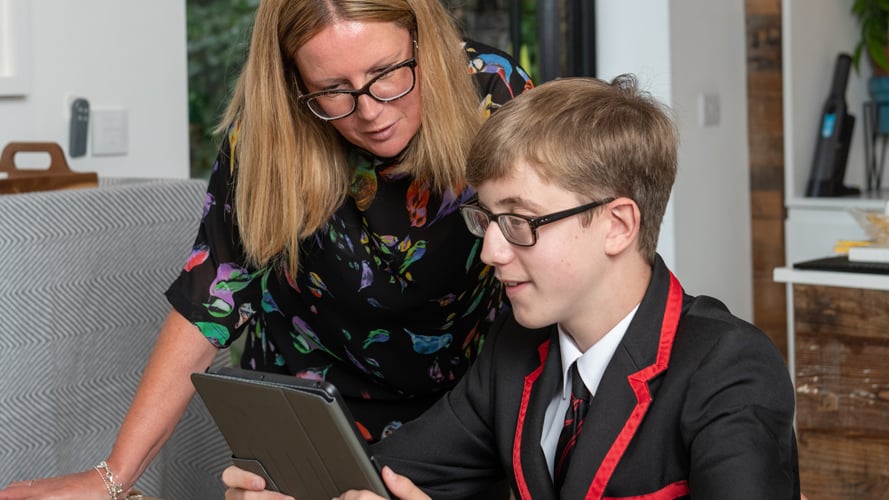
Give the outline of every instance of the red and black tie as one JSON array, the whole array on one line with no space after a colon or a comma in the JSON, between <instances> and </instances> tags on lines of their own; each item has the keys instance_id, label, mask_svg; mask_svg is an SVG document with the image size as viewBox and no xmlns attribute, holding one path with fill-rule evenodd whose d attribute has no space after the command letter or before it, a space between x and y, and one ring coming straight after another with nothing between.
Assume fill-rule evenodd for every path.
<instances>
[{"instance_id":1,"label":"red and black tie","mask_svg":"<svg viewBox=\"0 0 889 500\"><path fill-rule=\"evenodd\" d=\"M588 409L591 396L580 376L575 361L569 371L572 383L572 391L570 404L566 411L562 430L559 437L556 448L554 471L554 484L557 491L561 489L570 461L574 446L583 426L583 421Z\"/></svg>"}]
</instances>

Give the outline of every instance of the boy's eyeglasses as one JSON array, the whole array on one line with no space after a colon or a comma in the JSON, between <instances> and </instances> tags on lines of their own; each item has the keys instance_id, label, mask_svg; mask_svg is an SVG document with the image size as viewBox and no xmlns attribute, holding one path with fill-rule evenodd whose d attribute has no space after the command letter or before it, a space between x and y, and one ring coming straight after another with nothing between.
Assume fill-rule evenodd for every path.
<instances>
[{"instance_id":1,"label":"boy's eyeglasses","mask_svg":"<svg viewBox=\"0 0 889 500\"><path fill-rule=\"evenodd\" d=\"M487 228L492 220L496 221L505 239L512 244L519 246L527 247L535 245L538 238L537 229L542 226L582 213L612 201L616 198L610 197L573 208L538 217L528 217L523 215L508 213L494 214L478 205L477 199L466 204L460 205L459 209L470 232L479 238L483 238Z\"/></svg>"},{"instance_id":2,"label":"boy's eyeglasses","mask_svg":"<svg viewBox=\"0 0 889 500\"><path fill-rule=\"evenodd\" d=\"M417 65L415 55L410 58L391 67L367 82L362 88L355 90L326 90L298 96L298 101L304 102L311 111L319 118L326 121L330 121L344 118L352 114L357 108L359 96L367 95L379 102L385 103L393 101L405 96L414 89L416 80L415 69Z\"/></svg>"}]
</instances>

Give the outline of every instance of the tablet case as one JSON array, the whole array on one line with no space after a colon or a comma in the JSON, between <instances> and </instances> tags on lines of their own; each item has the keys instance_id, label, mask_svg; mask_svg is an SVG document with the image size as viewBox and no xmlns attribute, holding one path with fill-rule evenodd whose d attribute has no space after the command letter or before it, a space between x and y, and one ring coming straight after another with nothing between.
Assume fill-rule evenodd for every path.
<instances>
[{"instance_id":1,"label":"tablet case","mask_svg":"<svg viewBox=\"0 0 889 500\"><path fill-rule=\"evenodd\" d=\"M192 373L193 383L231 449L234 464L267 478L267 489L279 491L303 500L328 500L350 489L366 489L389 498L367 445L358 433L348 409L334 386L328 382L224 367L217 372Z\"/></svg>"}]
</instances>

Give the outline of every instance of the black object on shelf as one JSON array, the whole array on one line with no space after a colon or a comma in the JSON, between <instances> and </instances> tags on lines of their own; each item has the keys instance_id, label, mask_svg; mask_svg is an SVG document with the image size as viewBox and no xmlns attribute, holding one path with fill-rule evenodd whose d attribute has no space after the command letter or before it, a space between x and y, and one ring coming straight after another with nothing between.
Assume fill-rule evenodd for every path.
<instances>
[{"instance_id":1,"label":"black object on shelf","mask_svg":"<svg viewBox=\"0 0 889 500\"><path fill-rule=\"evenodd\" d=\"M848 112L845 95L851 64L851 55L841 52L837 57L834 72L832 86L823 106L816 144L814 157L806 190L806 197L833 197L860 193L859 188L844 186L844 179L849 148L855 121L855 117Z\"/></svg>"},{"instance_id":2,"label":"black object on shelf","mask_svg":"<svg viewBox=\"0 0 889 500\"><path fill-rule=\"evenodd\" d=\"M793 264L793 268L801 270L809 270L858 273L881 274L889 274L889 263L885 262L850 261L847 255L839 255L837 256L827 257L800 262Z\"/></svg>"}]
</instances>

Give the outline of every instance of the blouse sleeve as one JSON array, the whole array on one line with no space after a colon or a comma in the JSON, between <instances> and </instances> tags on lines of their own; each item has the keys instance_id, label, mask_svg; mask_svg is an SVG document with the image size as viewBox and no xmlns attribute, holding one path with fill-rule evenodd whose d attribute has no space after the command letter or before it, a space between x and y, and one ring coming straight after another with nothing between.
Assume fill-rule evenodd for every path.
<instances>
[{"instance_id":1,"label":"blouse sleeve","mask_svg":"<svg viewBox=\"0 0 889 500\"><path fill-rule=\"evenodd\" d=\"M209 341L218 347L226 347L239 336L261 305L261 281L264 271L250 268L244 264L245 260L239 233L232 214L234 188L233 173L236 168L233 153L237 129L233 127L222 143L210 177L197 236L194 245L182 271L166 292L167 299L177 311L199 328Z\"/></svg>"},{"instance_id":2,"label":"blouse sleeve","mask_svg":"<svg viewBox=\"0 0 889 500\"><path fill-rule=\"evenodd\" d=\"M526 90L533 88L533 82L525 70L508 54L498 49L470 40L465 40L465 48L469 61L469 71L473 78L482 99L482 104L489 114L513 98Z\"/></svg>"}]
</instances>

